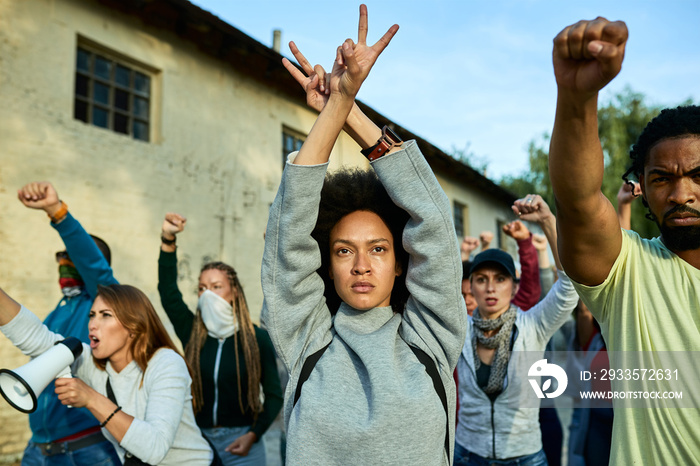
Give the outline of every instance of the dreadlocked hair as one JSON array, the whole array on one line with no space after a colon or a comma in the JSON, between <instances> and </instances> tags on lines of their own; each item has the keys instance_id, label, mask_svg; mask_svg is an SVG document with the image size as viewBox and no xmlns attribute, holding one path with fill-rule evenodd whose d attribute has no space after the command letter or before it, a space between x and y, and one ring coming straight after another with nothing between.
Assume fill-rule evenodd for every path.
<instances>
[{"instance_id":1,"label":"dreadlocked hair","mask_svg":"<svg viewBox=\"0 0 700 466\"><path fill-rule=\"evenodd\" d=\"M396 277L391 295L391 305L395 313L402 313L409 295L405 281L409 255L402 246L403 230L409 218L409 214L394 203L373 170L350 169L346 168L326 175L322 189L317 222L312 234L319 246L321 254L321 265L317 272L323 280L325 288L324 293L329 310L333 313L337 312L341 302L329 273L330 267L330 234L332 229L343 217L356 211L366 211L374 213L380 217L392 234L394 245L395 260L401 266L402 274Z\"/></svg>"},{"instance_id":2,"label":"dreadlocked hair","mask_svg":"<svg viewBox=\"0 0 700 466\"><path fill-rule=\"evenodd\" d=\"M244 292L234 268L222 262L209 262L203 266L200 273L209 270L218 270L225 273L229 281L234 296L233 311L239 325L239 330L234 333L234 341L239 403L241 412L251 411L255 420L263 408L260 398L261 366L259 348ZM185 348L185 358L192 368L193 373L192 390L195 415L201 410L203 404L202 385L200 366L200 353L207 337L207 331L201 316L201 311L197 309L188 343ZM240 335L248 377L246 407L243 402L239 358L239 335Z\"/></svg>"},{"instance_id":3,"label":"dreadlocked hair","mask_svg":"<svg viewBox=\"0 0 700 466\"><path fill-rule=\"evenodd\" d=\"M630 157L632 161L630 168L623 174L622 179L628 184L633 184L628 176L633 175L638 181L642 174L651 149L659 142L665 139L671 139L689 136L700 136L700 106L692 105L688 106L681 106L671 109L665 109L657 116L648 123L633 146L630 152ZM645 216L654 221L653 215L649 211ZM646 200L642 198L644 206L649 207Z\"/></svg>"}]
</instances>

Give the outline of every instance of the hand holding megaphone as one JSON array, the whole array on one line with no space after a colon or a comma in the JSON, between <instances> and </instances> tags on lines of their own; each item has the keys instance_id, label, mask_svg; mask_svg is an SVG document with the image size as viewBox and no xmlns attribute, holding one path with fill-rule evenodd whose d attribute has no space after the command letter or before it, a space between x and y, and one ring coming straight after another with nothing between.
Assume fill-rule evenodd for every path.
<instances>
[{"instance_id":1,"label":"hand holding megaphone","mask_svg":"<svg viewBox=\"0 0 700 466\"><path fill-rule=\"evenodd\" d=\"M62 404L79 408L87 406L89 401L97 392L80 379L76 378L57 378L55 382L55 392Z\"/></svg>"},{"instance_id":2,"label":"hand holding megaphone","mask_svg":"<svg viewBox=\"0 0 700 466\"><path fill-rule=\"evenodd\" d=\"M61 377L70 376L70 366L82 352L82 344L77 338L69 337L62 341L21 367L14 370L0 369L0 393L14 408L26 413L30 413L36 410L37 404L37 397L55 377ZM76 379L59 379L63 380L78 380Z\"/></svg>"}]
</instances>

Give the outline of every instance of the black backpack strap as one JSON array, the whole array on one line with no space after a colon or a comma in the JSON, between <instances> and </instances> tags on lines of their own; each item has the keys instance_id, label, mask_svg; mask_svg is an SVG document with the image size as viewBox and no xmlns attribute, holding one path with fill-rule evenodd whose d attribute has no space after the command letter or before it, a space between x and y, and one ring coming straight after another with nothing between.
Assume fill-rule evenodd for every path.
<instances>
[{"instance_id":1,"label":"black backpack strap","mask_svg":"<svg viewBox=\"0 0 700 466\"><path fill-rule=\"evenodd\" d=\"M110 383L110 381L109 376L106 383L106 390L107 396L112 402L118 406L119 406Z\"/></svg>"},{"instance_id":2,"label":"black backpack strap","mask_svg":"<svg viewBox=\"0 0 700 466\"><path fill-rule=\"evenodd\" d=\"M296 387L294 398L293 407L295 406L301 394L302 386L309 377L313 369L318 361L329 346L332 343L330 342L322 348L316 352L308 356L304 362L299 377Z\"/></svg>"},{"instance_id":3,"label":"black backpack strap","mask_svg":"<svg viewBox=\"0 0 700 466\"><path fill-rule=\"evenodd\" d=\"M213 453L213 458L210 466L223 466L223 463L214 446L211 442L206 436L202 434L202 436L207 442L210 446ZM114 403L119 406L116 400L110 381L108 376L106 384L106 389L107 397ZM148 465L136 457L127 452L130 457L125 457L127 464L132 465Z\"/></svg>"},{"instance_id":4,"label":"black backpack strap","mask_svg":"<svg viewBox=\"0 0 700 466\"><path fill-rule=\"evenodd\" d=\"M412 345L408 345L421 363L432 380L434 388L443 406L446 417L445 449L448 459L450 450L449 425L449 417L446 392L435 363L424 351ZM297 384L293 404L294 408L301 394L302 386L309 376L315 366L331 343L330 342L319 350L306 358L302 367Z\"/></svg>"},{"instance_id":5,"label":"black backpack strap","mask_svg":"<svg viewBox=\"0 0 700 466\"><path fill-rule=\"evenodd\" d=\"M418 359L424 366L426 371L432 380L434 388L442 404L445 411L446 419L445 449L448 459L450 456L449 421L447 398L444 386L437 369L435 362L424 351L417 347L412 345L408 345Z\"/></svg>"}]
</instances>

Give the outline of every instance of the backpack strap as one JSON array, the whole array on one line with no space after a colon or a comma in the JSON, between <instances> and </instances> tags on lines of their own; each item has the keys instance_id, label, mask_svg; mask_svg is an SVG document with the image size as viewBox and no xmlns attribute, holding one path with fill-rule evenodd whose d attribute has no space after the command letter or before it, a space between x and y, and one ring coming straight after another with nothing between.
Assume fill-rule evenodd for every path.
<instances>
[{"instance_id":1,"label":"backpack strap","mask_svg":"<svg viewBox=\"0 0 700 466\"><path fill-rule=\"evenodd\" d=\"M450 431L449 426L449 420L447 398L444 385L442 382L435 363L431 357L418 347L412 345L408 345L418 359L424 366L426 371L432 380L434 388L443 406L446 417L445 448L447 456L449 459L450 444L451 444L449 436Z\"/></svg>"},{"instance_id":2,"label":"backpack strap","mask_svg":"<svg viewBox=\"0 0 700 466\"><path fill-rule=\"evenodd\" d=\"M213 457L212 459L211 466L223 466L223 463L215 447L209 439L203 434L201 434L203 438L207 441L213 453ZM128 463L124 464L135 465L148 465L136 457L132 455L127 451L125 459ZM116 400L110 381L109 376L106 383L106 389L107 397L114 403L119 406Z\"/></svg>"},{"instance_id":3,"label":"backpack strap","mask_svg":"<svg viewBox=\"0 0 700 466\"><path fill-rule=\"evenodd\" d=\"M294 396L293 407L295 406L301 394L302 386L309 377L313 369L318 361L329 346L332 341L330 342L319 350L312 354L307 357L302 367L296 387L295 395Z\"/></svg>"},{"instance_id":4,"label":"backpack strap","mask_svg":"<svg viewBox=\"0 0 700 466\"><path fill-rule=\"evenodd\" d=\"M445 389L437 369L435 362L421 349L412 345L408 345L418 359L423 365L427 373L432 380L434 388L443 406L445 412L446 418L445 449L448 459L450 449L448 405ZM293 404L295 406L301 394L302 387L304 383L309 377L313 369L331 343L330 342L319 350L306 358L302 367L296 387Z\"/></svg>"},{"instance_id":5,"label":"backpack strap","mask_svg":"<svg viewBox=\"0 0 700 466\"><path fill-rule=\"evenodd\" d=\"M111 386L109 376L107 379L106 386L106 390L107 396L110 400L111 401L118 406L120 406L119 405L116 400L113 390Z\"/></svg>"}]
</instances>

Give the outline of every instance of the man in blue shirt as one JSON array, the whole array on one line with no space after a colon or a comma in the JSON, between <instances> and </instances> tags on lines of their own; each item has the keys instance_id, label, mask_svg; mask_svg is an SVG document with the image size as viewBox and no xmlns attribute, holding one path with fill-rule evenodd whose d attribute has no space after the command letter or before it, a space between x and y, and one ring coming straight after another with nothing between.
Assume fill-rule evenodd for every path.
<instances>
[{"instance_id":1,"label":"man in blue shirt","mask_svg":"<svg viewBox=\"0 0 700 466\"><path fill-rule=\"evenodd\" d=\"M47 317L44 322L49 329L62 335L76 337L88 344L88 327L89 313L99 285L117 284L110 266L110 250L106 243L97 237L91 237L68 211L67 205L61 201L50 182L34 182L26 185L18 191L18 198L27 208L44 210L51 220L51 226L59 233L67 250L56 253L56 259L59 264L59 282L64 295L56 307ZM104 465L121 465L119 458L110 442L102 435L99 423L86 408L70 408L61 404L54 392L54 386L52 382L38 397L36 410L29 415L32 436L22 459L22 466Z\"/></svg>"}]
</instances>

